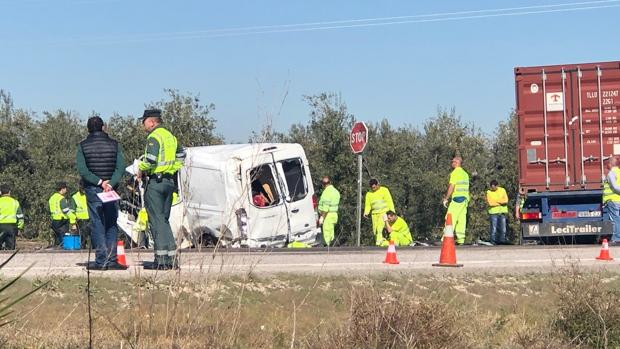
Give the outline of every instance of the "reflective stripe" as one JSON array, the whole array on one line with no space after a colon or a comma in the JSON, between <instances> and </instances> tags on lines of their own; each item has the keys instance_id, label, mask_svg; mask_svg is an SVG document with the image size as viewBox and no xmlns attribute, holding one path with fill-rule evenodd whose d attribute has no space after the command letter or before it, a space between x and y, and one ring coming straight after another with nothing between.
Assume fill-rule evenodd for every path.
<instances>
[{"instance_id":1,"label":"reflective stripe","mask_svg":"<svg viewBox=\"0 0 620 349\"><path fill-rule=\"evenodd\" d=\"M168 251L168 256L174 256L176 255L176 251L174 250L170 251Z\"/></svg>"},{"instance_id":2,"label":"reflective stripe","mask_svg":"<svg viewBox=\"0 0 620 349\"><path fill-rule=\"evenodd\" d=\"M155 253L156 256L166 256L168 255L168 251L166 250L156 250Z\"/></svg>"},{"instance_id":3,"label":"reflective stripe","mask_svg":"<svg viewBox=\"0 0 620 349\"><path fill-rule=\"evenodd\" d=\"M385 209L387 208L387 204L384 199L383 201L382 199L380 200L372 201L371 203L371 207L373 211L375 211Z\"/></svg>"},{"instance_id":4,"label":"reflective stripe","mask_svg":"<svg viewBox=\"0 0 620 349\"><path fill-rule=\"evenodd\" d=\"M153 163L155 163L157 159L157 156L156 156L152 154L146 154L146 159L148 160L152 160Z\"/></svg>"}]
</instances>

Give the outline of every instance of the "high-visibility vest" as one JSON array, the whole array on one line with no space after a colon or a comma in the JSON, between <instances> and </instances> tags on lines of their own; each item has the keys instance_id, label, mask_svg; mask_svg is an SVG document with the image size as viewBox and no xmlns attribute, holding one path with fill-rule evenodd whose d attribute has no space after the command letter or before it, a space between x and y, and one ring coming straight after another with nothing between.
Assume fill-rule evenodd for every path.
<instances>
[{"instance_id":1,"label":"high-visibility vest","mask_svg":"<svg viewBox=\"0 0 620 349\"><path fill-rule=\"evenodd\" d=\"M604 182L603 197L603 203L605 203L609 201L616 202L620 202L620 194L614 192L609 183L607 177L606 177ZM614 172L616 176L616 185L620 187L620 169L617 167L613 167L610 171Z\"/></svg>"},{"instance_id":2,"label":"high-visibility vest","mask_svg":"<svg viewBox=\"0 0 620 349\"><path fill-rule=\"evenodd\" d=\"M372 210L372 214L384 214L388 211L394 211L394 204L391 195L389 191L386 187L381 186L377 191L370 191L366 193L365 208L364 212L367 214Z\"/></svg>"},{"instance_id":3,"label":"high-visibility vest","mask_svg":"<svg viewBox=\"0 0 620 349\"><path fill-rule=\"evenodd\" d=\"M52 221L55 221L68 219L72 225L75 223L75 214L71 210L65 202L65 208L62 208L62 201L67 199L64 196L57 192L55 192L50 198L48 202Z\"/></svg>"},{"instance_id":4,"label":"high-visibility vest","mask_svg":"<svg viewBox=\"0 0 620 349\"><path fill-rule=\"evenodd\" d=\"M337 213L339 207L340 195L339 191L332 185L326 187L321 195L318 205L318 209L320 212Z\"/></svg>"},{"instance_id":5,"label":"high-visibility vest","mask_svg":"<svg viewBox=\"0 0 620 349\"><path fill-rule=\"evenodd\" d=\"M450 198L463 197L467 200L471 199L470 198L469 191L469 176L465 170L461 167L457 167L451 172L450 177L449 183L454 185L454 190Z\"/></svg>"},{"instance_id":6,"label":"high-visibility vest","mask_svg":"<svg viewBox=\"0 0 620 349\"><path fill-rule=\"evenodd\" d=\"M24 224L24 217L21 211L20 205L18 201L11 197L7 195L0 196L0 224L17 224L18 229L22 229Z\"/></svg>"},{"instance_id":7,"label":"high-visibility vest","mask_svg":"<svg viewBox=\"0 0 620 349\"><path fill-rule=\"evenodd\" d=\"M507 204L508 200L506 190L502 187L498 186L495 191L487 190L486 195L489 202L498 205L496 206L491 206L487 209L489 214L501 214L508 213L508 209Z\"/></svg>"},{"instance_id":8,"label":"high-visibility vest","mask_svg":"<svg viewBox=\"0 0 620 349\"><path fill-rule=\"evenodd\" d=\"M177 160L177 156L176 152L178 143L176 137L166 129L162 127L159 127L155 129L148 135L147 140L153 138L159 143L159 152L156 159L150 159L155 160L155 168L148 172L151 174L161 173L166 174L175 174L182 166L182 162ZM145 152L145 159L149 159L154 155Z\"/></svg>"},{"instance_id":9,"label":"high-visibility vest","mask_svg":"<svg viewBox=\"0 0 620 349\"><path fill-rule=\"evenodd\" d=\"M72 195L72 198L75 204L75 214L77 218L77 219L84 220L88 220L89 218L88 208L87 203L86 195L81 193L79 191Z\"/></svg>"}]
</instances>

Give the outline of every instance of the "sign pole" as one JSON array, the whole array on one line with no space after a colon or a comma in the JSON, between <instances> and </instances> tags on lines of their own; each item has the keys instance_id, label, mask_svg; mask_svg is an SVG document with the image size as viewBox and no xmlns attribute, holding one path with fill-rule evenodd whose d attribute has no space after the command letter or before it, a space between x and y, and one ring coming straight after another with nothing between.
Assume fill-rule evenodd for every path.
<instances>
[{"instance_id":1,"label":"sign pole","mask_svg":"<svg viewBox=\"0 0 620 349\"><path fill-rule=\"evenodd\" d=\"M357 154L358 162L358 190L356 222L357 246L359 247L361 243L361 227L362 205L362 170L363 164L362 153L364 150L368 141L368 129L364 123L360 121L354 124L351 130L349 139L351 148L354 154Z\"/></svg>"},{"instance_id":2,"label":"sign pole","mask_svg":"<svg viewBox=\"0 0 620 349\"><path fill-rule=\"evenodd\" d=\"M362 206L362 164L363 160L361 154L358 154L358 189L357 212L357 220L356 224L357 242L357 247L360 247L361 233L361 228Z\"/></svg>"}]
</instances>

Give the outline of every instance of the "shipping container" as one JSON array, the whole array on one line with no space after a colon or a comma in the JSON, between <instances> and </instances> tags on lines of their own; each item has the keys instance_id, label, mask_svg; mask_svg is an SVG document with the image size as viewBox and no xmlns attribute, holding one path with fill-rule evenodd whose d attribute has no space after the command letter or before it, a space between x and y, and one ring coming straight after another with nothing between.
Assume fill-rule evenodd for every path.
<instances>
[{"instance_id":1,"label":"shipping container","mask_svg":"<svg viewBox=\"0 0 620 349\"><path fill-rule=\"evenodd\" d=\"M527 190L526 206L523 210L529 219L522 220L522 238L532 238L547 236L605 235L611 234L611 224L605 217L601 198L603 181L606 174L606 160L615 155L620 155L620 133L618 129L620 102L620 61L595 63L526 67L514 68L516 92L516 111L518 119L518 147L519 185Z\"/></svg>"}]
</instances>

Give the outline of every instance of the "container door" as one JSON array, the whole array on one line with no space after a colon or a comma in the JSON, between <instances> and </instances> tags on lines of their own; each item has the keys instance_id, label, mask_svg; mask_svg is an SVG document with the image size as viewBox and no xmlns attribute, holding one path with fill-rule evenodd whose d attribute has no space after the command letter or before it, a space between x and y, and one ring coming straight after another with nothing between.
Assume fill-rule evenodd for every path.
<instances>
[{"instance_id":1,"label":"container door","mask_svg":"<svg viewBox=\"0 0 620 349\"><path fill-rule=\"evenodd\" d=\"M566 101L569 85L569 76L564 70L547 71L543 69L537 74L530 74L520 77L517 84L519 99L519 108L520 166L525 167L519 172L527 176L520 181L545 190L564 190L571 187L574 182L574 171L573 152L575 145L570 135L571 119Z\"/></svg>"},{"instance_id":2,"label":"container door","mask_svg":"<svg viewBox=\"0 0 620 349\"><path fill-rule=\"evenodd\" d=\"M580 147L578 151L580 156L577 160L580 175L579 182L580 188L595 189L601 189L601 182L607 171L605 167L607 159L613 155L620 155L620 134L618 128L620 101L620 69L616 67L598 67L577 68L573 73L574 115L579 120L575 126L582 131L578 133Z\"/></svg>"},{"instance_id":3,"label":"container door","mask_svg":"<svg viewBox=\"0 0 620 349\"><path fill-rule=\"evenodd\" d=\"M249 165L245 165L241 170L245 177L245 183L250 184L245 186L250 203L248 207L248 237L251 244L258 247L265 246L283 246L288 234L288 229L287 214L285 204L285 198L280 188L277 170L275 165L272 160L271 156L266 154L258 156Z\"/></svg>"}]
</instances>

